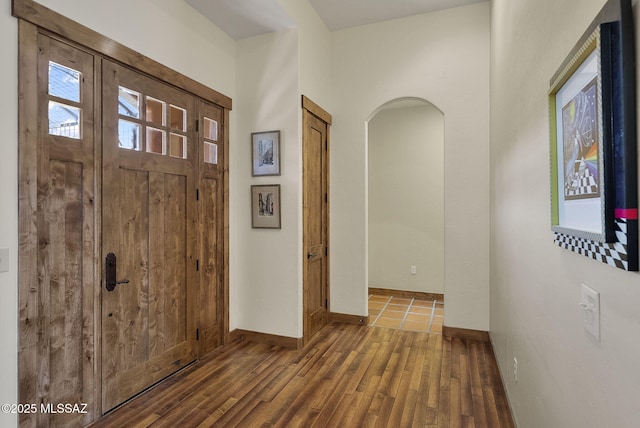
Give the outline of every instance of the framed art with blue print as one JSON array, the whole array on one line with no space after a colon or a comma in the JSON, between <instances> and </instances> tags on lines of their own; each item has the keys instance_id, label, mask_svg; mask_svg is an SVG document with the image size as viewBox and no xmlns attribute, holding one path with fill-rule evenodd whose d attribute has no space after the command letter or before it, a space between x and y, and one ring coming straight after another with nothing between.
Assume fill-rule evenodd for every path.
<instances>
[{"instance_id":1,"label":"framed art with blue print","mask_svg":"<svg viewBox=\"0 0 640 428\"><path fill-rule=\"evenodd\" d=\"M631 0L609 0L551 80L549 93L551 180L551 217L555 243L562 247L625 270L638 271L637 165L636 152L635 57Z\"/></svg>"}]
</instances>

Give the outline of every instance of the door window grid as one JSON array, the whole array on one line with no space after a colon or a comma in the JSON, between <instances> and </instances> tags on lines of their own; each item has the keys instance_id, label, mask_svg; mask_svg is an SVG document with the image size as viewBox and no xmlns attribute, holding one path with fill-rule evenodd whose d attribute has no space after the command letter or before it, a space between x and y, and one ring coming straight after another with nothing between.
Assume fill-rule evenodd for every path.
<instances>
[{"instance_id":1,"label":"door window grid","mask_svg":"<svg viewBox=\"0 0 640 428\"><path fill-rule=\"evenodd\" d=\"M187 127L187 110L150 96L146 96L136 91L119 86L118 105L119 123L118 128L119 148L138 151L183 159L187 158L188 139L186 135Z\"/></svg>"},{"instance_id":2,"label":"door window grid","mask_svg":"<svg viewBox=\"0 0 640 428\"><path fill-rule=\"evenodd\" d=\"M60 136L73 139L82 139L81 123L82 115L82 110L80 106L81 100L81 87L82 75L79 71L72 69L49 60L48 71L48 98L49 96L48 109L49 135Z\"/></svg>"}]
</instances>

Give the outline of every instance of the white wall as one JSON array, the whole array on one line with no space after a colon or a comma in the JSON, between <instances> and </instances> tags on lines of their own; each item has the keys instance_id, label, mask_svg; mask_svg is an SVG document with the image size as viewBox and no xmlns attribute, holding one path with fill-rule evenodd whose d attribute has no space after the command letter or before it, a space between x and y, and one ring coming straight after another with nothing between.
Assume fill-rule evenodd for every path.
<instances>
[{"instance_id":1,"label":"white wall","mask_svg":"<svg viewBox=\"0 0 640 428\"><path fill-rule=\"evenodd\" d=\"M0 127L3 131L3 137L0 143L0 194L3 206L0 210L0 248L9 248L10 252L9 272L0 273L0 326L0 403L17 403L17 386L18 382L17 359L17 348L18 312L17 293L18 211L17 207L18 195L17 191L18 181L17 161L18 157L17 133L18 65L17 21L10 16L11 0L0 0L2 13L0 13L0 55L3 59L4 66L0 68L0 91L3 95L0 99ZM0 426L5 427L17 426L17 416L0 412Z\"/></svg>"},{"instance_id":2,"label":"white wall","mask_svg":"<svg viewBox=\"0 0 640 428\"><path fill-rule=\"evenodd\" d=\"M519 428L557 427L570 428L637 427L640 420L640 309L640 277L638 273L628 273L555 246L550 229L550 189L548 99L549 80L604 4L605 0L525 0L521 1L493 0L492 6L491 95L491 208L492 214L491 257L491 338ZM601 342L595 342L583 330L579 301L581 282L601 292ZM519 379L515 384L512 368L514 355L518 359ZM637 34L640 12L635 1L634 15Z\"/></svg>"},{"instance_id":3,"label":"white wall","mask_svg":"<svg viewBox=\"0 0 640 428\"><path fill-rule=\"evenodd\" d=\"M232 165L232 191L238 198L234 229L236 234L232 236L232 252L235 262L231 268L231 296L233 300L230 327L291 337L303 337L302 232L302 126L301 95L306 95L325 108L330 105L330 36L326 27L306 0L279 0L282 6L297 24L297 29L237 41L237 69L238 95L235 101L239 144L231 149ZM282 230L251 230L249 189L251 184L281 184L282 210ZM250 132L277 130L281 132L282 176L251 178Z\"/></svg>"},{"instance_id":4,"label":"white wall","mask_svg":"<svg viewBox=\"0 0 640 428\"><path fill-rule=\"evenodd\" d=\"M282 6L286 10L296 23L299 31L299 54L300 92L311 99L330 113L332 104L331 95L331 37L328 29L307 0L279 0Z\"/></svg>"},{"instance_id":5,"label":"white wall","mask_svg":"<svg viewBox=\"0 0 640 428\"><path fill-rule=\"evenodd\" d=\"M397 107L406 103L397 100L377 113L368 123L368 152L369 158L368 191L368 255L368 287L435 293L444 293L444 118L441 112L432 105L425 102L421 106ZM411 275L410 266L416 266L416 275Z\"/></svg>"},{"instance_id":6,"label":"white wall","mask_svg":"<svg viewBox=\"0 0 640 428\"><path fill-rule=\"evenodd\" d=\"M331 216L332 222L331 293L332 311L364 315L367 311L367 154L365 123L378 107L393 99L405 97L417 97L429 101L441 110L445 117L445 290L447 306L444 324L454 327L489 330L489 172L488 168L489 108L489 60L490 6L487 2L382 23L358 27L333 33L333 111L335 119L332 131L331 172L332 186Z\"/></svg>"},{"instance_id":7,"label":"white wall","mask_svg":"<svg viewBox=\"0 0 640 428\"><path fill-rule=\"evenodd\" d=\"M302 239L298 211L301 206L300 175L301 144L299 138L299 124L300 108L299 85L298 30L294 29L241 40L237 44L237 97L235 101L238 133L237 142L231 148L231 160L232 194L237 195L231 244L234 263L231 268L232 318L229 327L293 337L302 337L301 310L301 252L298 247ZM250 188L251 184L281 184L281 230L251 228ZM281 176L252 177L251 152L251 132L281 130Z\"/></svg>"}]
</instances>

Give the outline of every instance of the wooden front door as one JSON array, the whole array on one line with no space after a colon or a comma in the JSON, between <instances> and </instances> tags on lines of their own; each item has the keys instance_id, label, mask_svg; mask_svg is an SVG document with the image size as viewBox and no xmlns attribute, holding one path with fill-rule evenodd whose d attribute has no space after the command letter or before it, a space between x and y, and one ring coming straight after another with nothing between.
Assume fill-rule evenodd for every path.
<instances>
[{"instance_id":1,"label":"wooden front door","mask_svg":"<svg viewBox=\"0 0 640 428\"><path fill-rule=\"evenodd\" d=\"M39 412L20 414L20 427L87 426L112 408L228 341L228 276L229 238L228 133L231 99L34 3L27 14L55 31L81 37L74 43L23 20L19 20L19 241L19 403L37 403ZM83 412L65 413L54 412L58 403L79 403ZM133 67L158 76L167 84L134 71ZM112 63L105 55L129 65L131 70ZM109 282L106 277L107 266L111 272Z\"/></svg>"},{"instance_id":2,"label":"wooden front door","mask_svg":"<svg viewBox=\"0 0 640 428\"><path fill-rule=\"evenodd\" d=\"M307 99L303 97L303 214L304 314L304 340L308 341L320 328L327 324L328 318L328 163L328 122L316 114L318 107Z\"/></svg>"},{"instance_id":3,"label":"wooden front door","mask_svg":"<svg viewBox=\"0 0 640 428\"><path fill-rule=\"evenodd\" d=\"M196 326L194 321L197 286L196 262L196 192L197 152L194 114L196 110L194 97L108 61L103 60L103 92L102 269L102 409L104 413L193 361L195 357Z\"/></svg>"}]
</instances>

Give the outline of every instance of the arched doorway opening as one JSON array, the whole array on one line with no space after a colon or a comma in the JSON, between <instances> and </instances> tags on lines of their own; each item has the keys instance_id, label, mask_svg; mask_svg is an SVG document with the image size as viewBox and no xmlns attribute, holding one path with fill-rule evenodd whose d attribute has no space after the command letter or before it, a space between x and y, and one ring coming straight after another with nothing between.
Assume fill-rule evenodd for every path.
<instances>
[{"instance_id":1,"label":"arched doorway opening","mask_svg":"<svg viewBox=\"0 0 640 428\"><path fill-rule=\"evenodd\" d=\"M368 274L370 324L440 333L443 322L444 272L444 114L433 104L418 98L402 98L393 100L379 107L372 115L367 124L368 154Z\"/></svg>"}]
</instances>

